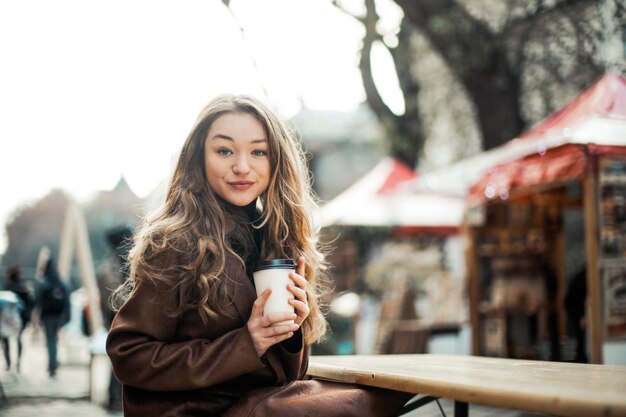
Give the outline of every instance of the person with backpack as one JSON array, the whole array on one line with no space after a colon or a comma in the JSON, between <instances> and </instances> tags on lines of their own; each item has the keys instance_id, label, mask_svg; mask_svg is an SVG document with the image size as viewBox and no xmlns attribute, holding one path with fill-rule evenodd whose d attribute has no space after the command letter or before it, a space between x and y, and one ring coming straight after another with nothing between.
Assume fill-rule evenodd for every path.
<instances>
[{"instance_id":1,"label":"person with backpack","mask_svg":"<svg viewBox=\"0 0 626 417\"><path fill-rule=\"evenodd\" d=\"M22 341L22 334L25 328L29 323L31 319L31 315L35 302L32 289L22 278L19 266L15 266L8 269L4 289L12 292L17 296L20 301L18 312L20 316L21 322L18 332L15 336L18 348L16 362L16 369L19 373L23 348ZM6 365L6 369L9 370L11 366L11 359L9 337L2 335L1 339L5 357Z\"/></svg>"},{"instance_id":2,"label":"person with backpack","mask_svg":"<svg viewBox=\"0 0 626 417\"><path fill-rule=\"evenodd\" d=\"M68 322L70 309L69 302L69 291L66 285L61 280L53 259L49 259L45 265L43 278L39 284L37 292L37 304L40 316L40 320L43 325L46 338L48 357L48 370L50 377L55 377L58 366L57 354L58 338L58 333L61 327Z\"/></svg>"}]
</instances>

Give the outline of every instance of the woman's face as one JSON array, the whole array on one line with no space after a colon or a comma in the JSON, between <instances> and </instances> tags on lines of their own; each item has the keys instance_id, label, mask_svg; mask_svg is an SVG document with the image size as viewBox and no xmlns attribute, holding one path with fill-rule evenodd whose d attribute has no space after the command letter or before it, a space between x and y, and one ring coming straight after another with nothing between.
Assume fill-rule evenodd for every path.
<instances>
[{"instance_id":1,"label":"woman's face","mask_svg":"<svg viewBox=\"0 0 626 417\"><path fill-rule=\"evenodd\" d=\"M205 172L210 188L226 201L237 206L244 206L252 202L267 189L270 177L270 165L268 153L268 139L262 124L252 115L245 113L225 113L217 118L212 124L207 134L204 145L204 164Z\"/></svg>"}]
</instances>

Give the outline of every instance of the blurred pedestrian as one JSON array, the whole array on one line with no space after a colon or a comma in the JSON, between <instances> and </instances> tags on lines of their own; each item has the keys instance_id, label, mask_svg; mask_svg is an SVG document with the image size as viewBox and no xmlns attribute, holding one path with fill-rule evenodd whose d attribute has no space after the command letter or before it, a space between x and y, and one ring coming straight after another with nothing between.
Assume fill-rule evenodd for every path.
<instances>
[{"instance_id":1,"label":"blurred pedestrian","mask_svg":"<svg viewBox=\"0 0 626 417\"><path fill-rule=\"evenodd\" d=\"M66 285L62 282L53 259L51 258L46 261L42 279L38 284L36 295L36 303L40 316L40 321L43 325L47 344L48 362L48 372L51 377L55 377L58 366L57 350L58 344L58 334L62 326L68 322L70 317L69 290Z\"/></svg>"},{"instance_id":2,"label":"blurred pedestrian","mask_svg":"<svg viewBox=\"0 0 626 417\"><path fill-rule=\"evenodd\" d=\"M102 262L98 268L96 276L100 297L100 303L105 328L109 329L115 313L110 300L112 294L119 286L123 284L128 274L128 267L127 258L131 243L132 235L132 228L129 226L121 226L107 230L106 237L111 249L111 254Z\"/></svg>"},{"instance_id":3,"label":"blurred pedestrian","mask_svg":"<svg viewBox=\"0 0 626 417\"><path fill-rule=\"evenodd\" d=\"M136 234L129 258L132 271L125 287L130 293L114 318L107 342L107 350L116 373L124 385L124 417L152 416L301 416L305 415L379 417L396 415L411 395L386 390L319 380L305 380L310 344L320 339L326 330L326 322L320 307L324 259L319 247L312 215L315 208L303 152L291 130L270 107L249 96L222 95L210 102L201 113L183 146L163 206ZM269 289L256 296L252 273L257 262L281 257L293 261L296 271L289 274L291 281L287 288L294 296L289 302L295 311L263 315L263 308L272 293Z\"/></svg>"},{"instance_id":4,"label":"blurred pedestrian","mask_svg":"<svg viewBox=\"0 0 626 417\"><path fill-rule=\"evenodd\" d=\"M22 344L22 334L25 328L30 322L35 302L33 291L31 287L26 282L22 280L20 266L14 266L8 269L4 289L13 292L18 297L21 302L19 310L21 321L21 326L19 332L16 337L17 341L17 357L15 362L18 373L20 369L23 345ZM8 337L2 337L2 342L6 363L7 370L11 368L10 342Z\"/></svg>"},{"instance_id":5,"label":"blurred pedestrian","mask_svg":"<svg viewBox=\"0 0 626 417\"><path fill-rule=\"evenodd\" d=\"M131 244L132 230L129 226L122 226L108 231L106 235L107 240L112 250L111 255L107 257L99 267L96 275L100 297L100 303L104 325L108 331L115 314L110 301L111 295L113 291L123 284L128 275L127 256ZM109 392L107 408L111 410L121 410L122 406L122 386L112 370L111 372L109 387L108 394Z\"/></svg>"},{"instance_id":6,"label":"blurred pedestrian","mask_svg":"<svg viewBox=\"0 0 626 417\"><path fill-rule=\"evenodd\" d=\"M564 304L567 314L568 331L574 336L575 344L575 353L574 362L583 363L587 363L588 359L586 349L587 340L586 339L586 309L587 287L587 271L585 266L573 276L569 282L564 300Z\"/></svg>"}]
</instances>

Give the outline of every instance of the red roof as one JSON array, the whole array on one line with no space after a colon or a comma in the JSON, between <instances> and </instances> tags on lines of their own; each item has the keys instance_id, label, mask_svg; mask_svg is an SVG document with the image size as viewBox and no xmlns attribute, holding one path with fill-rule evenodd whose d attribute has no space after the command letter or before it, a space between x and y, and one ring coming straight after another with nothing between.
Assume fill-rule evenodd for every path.
<instances>
[{"instance_id":1,"label":"red roof","mask_svg":"<svg viewBox=\"0 0 626 417\"><path fill-rule=\"evenodd\" d=\"M376 194L387 194L395 192L397 187L401 184L416 177L417 175L414 169L394 158L392 160L392 164L382 185L376 190Z\"/></svg>"},{"instance_id":2,"label":"red roof","mask_svg":"<svg viewBox=\"0 0 626 417\"><path fill-rule=\"evenodd\" d=\"M563 129L571 128L584 119L596 116L610 118L626 119L626 78L612 72L608 72L594 84L581 93L565 106L553 113L539 124L521 136L520 139L526 139L542 137L555 133L562 134Z\"/></svg>"},{"instance_id":3,"label":"red roof","mask_svg":"<svg viewBox=\"0 0 626 417\"><path fill-rule=\"evenodd\" d=\"M497 198L507 199L513 189L554 182L565 182L581 178L587 175L589 171L588 155L607 154L626 156L626 146L622 139L610 144L618 146L608 146L597 138L604 135L617 133L616 126L622 136L626 126L626 78L613 73L608 73L565 106L548 117L542 122L518 138L504 145L509 146L528 142L537 143L534 150L511 161L500 164L489 169L470 189L468 197L470 203ZM612 121L611 129L602 129L599 124L591 125L590 121L601 120Z\"/></svg>"},{"instance_id":4,"label":"red roof","mask_svg":"<svg viewBox=\"0 0 626 417\"><path fill-rule=\"evenodd\" d=\"M387 157L349 188L321 207L321 221L323 226L337 225L346 226L359 226L408 227L404 232L428 231L430 233L450 234L458 231L462 220L464 201L461 197L430 193L414 193L402 186L418 175L412 168L393 158Z\"/></svg>"}]
</instances>

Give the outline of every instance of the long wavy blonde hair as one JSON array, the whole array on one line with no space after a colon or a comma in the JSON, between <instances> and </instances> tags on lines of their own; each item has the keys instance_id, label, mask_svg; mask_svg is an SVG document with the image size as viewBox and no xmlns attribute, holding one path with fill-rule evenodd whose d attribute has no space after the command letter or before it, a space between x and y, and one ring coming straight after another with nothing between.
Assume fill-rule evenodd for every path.
<instances>
[{"instance_id":1,"label":"long wavy blonde hair","mask_svg":"<svg viewBox=\"0 0 626 417\"><path fill-rule=\"evenodd\" d=\"M244 263L231 247L228 236L238 222L223 205L208 184L204 168L204 144L209 128L216 119L227 113L247 113L258 119L267 133L271 173L268 189L258 198L261 211L259 226L264 240L260 254L262 259L279 258L296 259L302 255L305 259L305 277L308 281L307 294L310 314L302 325L305 342L310 343L320 340L324 334L327 326L322 310L321 297L326 288L325 259L312 219L316 205L303 150L290 127L267 106L255 98L244 95L221 95L212 100L200 113L182 148L168 190L164 204L154 215L146 219L135 235L133 246L129 254L130 276L126 283L118 292L118 299L124 300L131 296L137 280L151 280L169 284L178 296L177 309L170 314L180 315L189 310L196 309L203 320L219 315L226 303L225 262L228 253Z\"/></svg>"}]
</instances>

